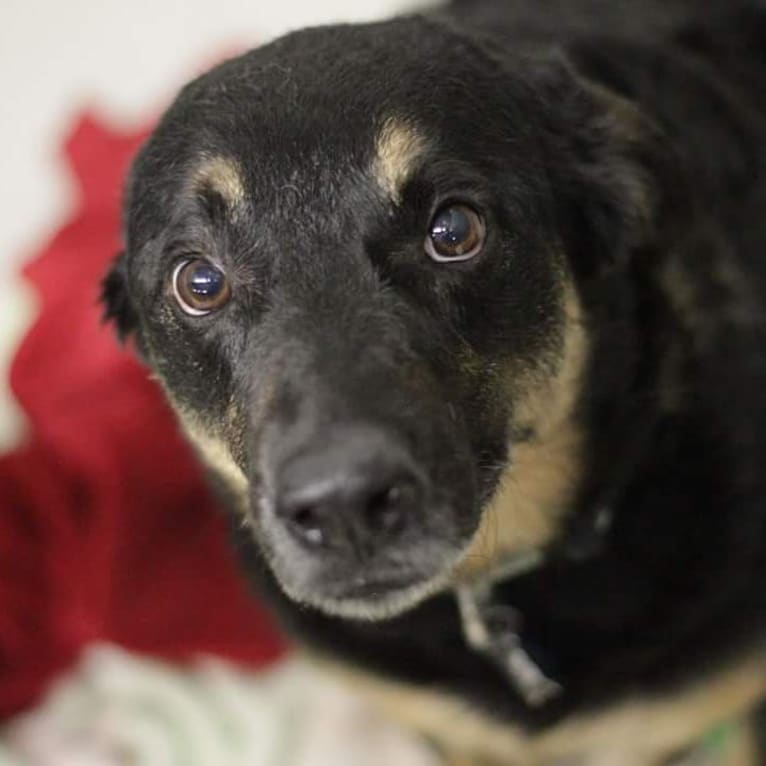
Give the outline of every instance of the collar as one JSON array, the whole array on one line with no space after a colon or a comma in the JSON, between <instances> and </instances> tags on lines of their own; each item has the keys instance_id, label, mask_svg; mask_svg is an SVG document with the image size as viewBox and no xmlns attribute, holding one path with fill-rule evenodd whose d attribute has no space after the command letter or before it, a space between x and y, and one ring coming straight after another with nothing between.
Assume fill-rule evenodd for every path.
<instances>
[{"instance_id":1,"label":"collar","mask_svg":"<svg viewBox=\"0 0 766 766\"><path fill-rule=\"evenodd\" d=\"M470 583L457 585L455 591L465 641L471 649L485 656L495 664L529 708L541 708L561 695L563 688L556 680L546 675L525 648L523 637L523 615L510 605L492 600L495 584L512 580L540 569L558 555L553 551L531 549L505 559L481 579ZM613 514L610 506L602 505L593 512L580 516L561 545L559 555L575 563L590 559L601 550L612 524Z\"/></svg>"}]
</instances>

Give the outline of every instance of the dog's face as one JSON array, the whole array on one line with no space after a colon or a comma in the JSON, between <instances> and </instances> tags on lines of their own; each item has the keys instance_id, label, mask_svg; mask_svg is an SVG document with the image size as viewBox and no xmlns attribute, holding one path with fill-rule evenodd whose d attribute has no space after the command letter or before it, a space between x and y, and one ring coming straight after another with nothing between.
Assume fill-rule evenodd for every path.
<instances>
[{"instance_id":1,"label":"dog's face","mask_svg":"<svg viewBox=\"0 0 766 766\"><path fill-rule=\"evenodd\" d=\"M434 21L411 19L380 25L330 28L298 33L219 67L185 88L139 156L128 188L126 248L104 284L107 309L124 334L132 332L200 453L229 487L283 589L295 599L335 615L376 619L399 613L445 585L457 571L485 565L497 551L550 538L576 490L584 442L576 408L587 364L588 334L577 286L623 255L641 219L644 188L628 157L634 139L635 117L591 93L561 62L503 61Z\"/></svg>"}]
</instances>

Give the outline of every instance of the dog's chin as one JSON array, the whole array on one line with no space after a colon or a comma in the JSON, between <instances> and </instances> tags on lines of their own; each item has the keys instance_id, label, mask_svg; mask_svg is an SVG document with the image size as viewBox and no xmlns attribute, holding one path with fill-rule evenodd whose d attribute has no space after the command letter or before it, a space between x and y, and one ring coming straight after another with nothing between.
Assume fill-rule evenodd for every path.
<instances>
[{"instance_id":1,"label":"dog's chin","mask_svg":"<svg viewBox=\"0 0 766 766\"><path fill-rule=\"evenodd\" d=\"M382 621L400 616L413 609L426 600L449 587L451 573L447 571L432 578L415 581L404 585L395 585L371 582L340 592L303 589L294 587L280 580L280 585L286 594L295 602L314 609L332 617L360 621Z\"/></svg>"}]
</instances>

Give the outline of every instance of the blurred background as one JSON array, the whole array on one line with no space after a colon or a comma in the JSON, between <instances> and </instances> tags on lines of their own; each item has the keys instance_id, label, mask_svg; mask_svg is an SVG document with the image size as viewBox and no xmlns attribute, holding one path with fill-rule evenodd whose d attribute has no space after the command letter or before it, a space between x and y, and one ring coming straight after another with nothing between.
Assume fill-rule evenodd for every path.
<instances>
[{"instance_id":1,"label":"blurred background","mask_svg":"<svg viewBox=\"0 0 766 766\"><path fill-rule=\"evenodd\" d=\"M283 0L273 3L239 0L1 0L0 11L0 283L4 286L0 303L0 766L353 766L428 766L434 757L331 680L321 678L295 657L247 590L232 561L223 524L195 463L145 372L99 323L98 282L119 244L119 190L126 166L155 119L183 83L220 59L307 24L378 19L413 5L403 0Z\"/></svg>"}]
</instances>

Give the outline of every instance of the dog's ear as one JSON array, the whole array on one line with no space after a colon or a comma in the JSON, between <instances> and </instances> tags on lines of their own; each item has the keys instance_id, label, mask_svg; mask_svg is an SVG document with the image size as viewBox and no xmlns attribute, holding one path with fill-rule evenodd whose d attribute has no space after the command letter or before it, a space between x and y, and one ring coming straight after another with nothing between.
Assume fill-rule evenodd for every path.
<instances>
[{"instance_id":1,"label":"dog's ear","mask_svg":"<svg viewBox=\"0 0 766 766\"><path fill-rule=\"evenodd\" d=\"M102 281L101 290L101 299L104 309L103 315L104 321L110 321L114 322L119 337L122 342L135 330L138 320L136 313L130 299L127 282L127 261L125 253L121 252L115 257L108 272Z\"/></svg>"},{"instance_id":2,"label":"dog's ear","mask_svg":"<svg viewBox=\"0 0 766 766\"><path fill-rule=\"evenodd\" d=\"M637 248L646 247L656 232L661 189L659 170L662 160L662 138L659 130L633 103L606 88L587 79L562 55L556 53L539 65L535 73L535 89L544 100L543 107L547 116L546 137L551 159L551 174L558 203L559 222L575 270L587 276L601 273L616 264L625 263Z\"/></svg>"}]
</instances>

